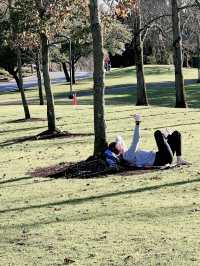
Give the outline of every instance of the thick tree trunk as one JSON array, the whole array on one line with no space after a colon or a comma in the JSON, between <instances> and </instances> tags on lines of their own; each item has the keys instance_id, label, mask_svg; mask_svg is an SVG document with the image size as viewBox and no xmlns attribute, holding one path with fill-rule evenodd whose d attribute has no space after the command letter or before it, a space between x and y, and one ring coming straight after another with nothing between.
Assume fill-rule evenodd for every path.
<instances>
[{"instance_id":1,"label":"thick tree trunk","mask_svg":"<svg viewBox=\"0 0 200 266\"><path fill-rule=\"evenodd\" d=\"M182 45L182 40L180 28L180 16L178 12L178 5L177 0L171 0L172 2L172 14L173 34L173 44L174 58L175 74L175 78L176 98L176 103L175 107L178 107L183 108L187 107L185 96L185 92L183 74L182 68L183 64Z\"/></svg>"},{"instance_id":2,"label":"thick tree trunk","mask_svg":"<svg viewBox=\"0 0 200 266\"><path fill-rule=\"evenodd\" d=\"M104 92L105 88L104 79L104 65L103 42L101 26L98 5L98 0L90 0L90 13L91 27L93 43L93 48L94 70L93 76L94 82L94 130L95 134L94 149L94 155L100 155L107 145L106 140L106 129L104 113L104 104L105 106L104 97Z\"/></svg>"},{"instance_id":3,"label":"thick tree trunk","mask_svg":"<svg viewBox=\"0 0 200 266\"><path fill-rule=\"evenodd\" d=\"M36 55L36 62L35 60L36 67L37 77L38 83L39 97L40 105L44 105L43 93L42 88L42 80L41 75L40 60L40 52L38 51Z\"/></svg>"},{"instance_id":4,"label":"thick tree trunk","mask_svg":"<svg viewBox=\"0 0 200 266\"><path fill-rule=\"evenodd\" d=\"M48 129L50 132L54 132L56 129L56 121L54 107L54 100L53 95L51 90L51 86L49 72L49 56L48 39L45 33L41 33L40 38L41 36L41 41L42 59L42 64L43 76L45 92L46 96L47 106L47 113L48 125Z\"/></svg>"},{"instance_id":5,"label":"thick tree trunk","mask_svg":"<svg viewBox=\"0 0 200 266\"><path fill-rule=\"evenodd\" d=\"M69 82L70 82L70 78L67 68L66 62L62 62L62 65L63 71L65 75L66 81Z\"/></svg>"},{"instance_id":6,"label":"thick tree trunk","mask_svg":"<svg viewBox=\"0 0 200 266\"><path fill-rule=\"evenodd\" d=\"M21 53L20 48L17 48L16 50L17 54L17 58L18 72L19 77L16 80L21 96L23 106L25 117L25 119L30 119L30 114L28 105L25 94L23 86L22 68L21 57Z\"/></svg>"},{"instance_id":7,"label":"thick tree trunk","mask_svg":"<svg viewBox=\"0 0 200 266\"><path fill-rule=\"evenodd\" d=\"M136 66L137 86L137 100L136 105L148 105L145 80L144 73L143 53L143 43L141 37L141 30L140 32L141 24L141 20L140 5L140 1L138 0L137 6L133 12L134 12L135 19L134 22L134 40L135 60Z\"/></svg>"}]
</instances>

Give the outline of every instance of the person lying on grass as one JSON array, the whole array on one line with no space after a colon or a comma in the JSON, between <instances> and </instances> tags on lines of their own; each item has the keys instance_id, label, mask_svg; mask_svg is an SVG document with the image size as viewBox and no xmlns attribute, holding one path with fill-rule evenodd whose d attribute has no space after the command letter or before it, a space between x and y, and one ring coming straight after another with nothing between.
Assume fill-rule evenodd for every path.
<instances>
[{"instance_id":1,"label":"person lying on grass","mask_svg":"<svg viewBox=\"0 0 200 266\"><path fill-rule=\"evenodd\" d=\"M142 150L139 148L140 140L140 134L141 114L134 114L135 124L135 128L133 134L132 142L129 148L127 150L123 140L121 136L116 137L116 141L111 143L105 153L106 160L109 166L114 167L120 162L120 157L126 162L130 165L140 168L149 168L159 166L171 165L173 161L174 154L176 154L176 165L188 165L188 162L182 159L182 140L180 131L175 131L171 133L165 134L159 130L155 131L154 135L156 142L158 150L157 152L152 151Z\"/></svg>"}]
</instances>

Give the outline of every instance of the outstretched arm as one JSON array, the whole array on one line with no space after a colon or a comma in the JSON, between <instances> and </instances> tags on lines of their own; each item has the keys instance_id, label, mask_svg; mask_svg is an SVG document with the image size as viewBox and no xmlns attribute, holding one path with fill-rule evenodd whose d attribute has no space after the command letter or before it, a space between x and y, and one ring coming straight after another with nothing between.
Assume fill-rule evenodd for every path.
<instances>
[{"instance_id":1,"label":"outstretched arm","mask_svg":"<svg viewBox=\"0 0 200 266\"><path fill-rule=\"evenodd\" d=\"M138 150L140 142L140 128L141 116L139 114L135 114L137 115L134 115L135 122L135 126L133 134L133 137L131 145L129 149L133 152L136 152Z\"/></svg>"}]
</instances>

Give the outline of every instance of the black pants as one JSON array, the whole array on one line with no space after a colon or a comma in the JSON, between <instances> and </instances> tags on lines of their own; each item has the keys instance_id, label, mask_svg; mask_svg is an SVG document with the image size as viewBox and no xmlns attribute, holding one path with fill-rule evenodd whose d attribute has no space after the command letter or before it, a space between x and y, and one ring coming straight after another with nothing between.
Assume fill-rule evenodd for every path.
<instances>
[{"instance_id":1,"label":"black pants","mask_svg":"<svg viewBox=\"0 0 200 266\"><path fill-rule=\"evenodd\" d=\"M181 145L181 136L180 132L176 131L175 131L171 134L170 134L166 137L163 135L161 131L157 130L154 134L154 135L158 149L158 151L156 154L155 163L154 161L154 166L161 166L169 163L170 164L172 163L173 159L173 155L176 153L177 156L181 156L182 149Z\"/></svg>"}]
</instances>

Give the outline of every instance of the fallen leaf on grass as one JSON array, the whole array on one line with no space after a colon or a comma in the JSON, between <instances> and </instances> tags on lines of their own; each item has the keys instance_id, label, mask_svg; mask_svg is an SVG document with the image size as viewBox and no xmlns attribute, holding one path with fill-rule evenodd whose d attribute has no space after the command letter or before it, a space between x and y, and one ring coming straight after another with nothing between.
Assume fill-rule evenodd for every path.
<instances>
[{"instance_id":1,"label":"fallen leaf on grass","mask_svg":"<svg viewBox=\"0 0 200 266\"><path fill-rule=\"evenodd\" d=\"M97 240L96 238L96 241L100 241L106 239L107 237L105 234L104 236L100 236Z\"/></svg>"},{"instance_id":2,"label":"fallen leaf on grass","mask_svg":"<svg viewBox=\"0 0 200 266\"><path fill-rule=\"evenodd\" d=\"M125 264L128 265L133 265L134 261L133 257L130 255L125 258L124 259Z\"/></svg>"},{"instance_id":3,"label":"fallen leaf on grass","mask_svg":"<svg viewBox=\"0 0 200 266\"><path fill-rule=\"evenodd\" d=\"M65 259L64 257L64 264L67 265L75 262L75 261L71 259L66 257Z\"/></svg>"},{"instance_id":4,"label":"fallen leaf on grass","mask_svg":"<svg viewBox=\"0 0 200 266\"><path fill-rule=\"evenodd\" d=\"M159 176L154 176L149 179L151 180L159 180L163 179Z\"/></svg>"},{"instance_id":5,"label":"fallen leaf on grass","mask_svg":"<svg viewBox=\"0 0 200 266\"><path fill-rule=\"evenodd\" d=\"M61 211L61 208L54 208L54 211Z\"/></svg>"},{"instance_id":6,"label":"fallen leaf on grass","mask_svg":"<svg viewBox=\"0 0 200 266\"><path fill-rule=\"evenodd\" d=\"M26 244L23 242L17 242L16 244L21 246Z\"/></svg>"},{"instance_id":7,"label":"fallen leaf on grass","mask_svg":"<svg viewBox=\"0 0 200 266\"><path fill-rule=\"evenodd\" d=\"M89 253L88 258L94 258L95 256L95 254L90 254Z\"/></svg>"}]
</instances>

